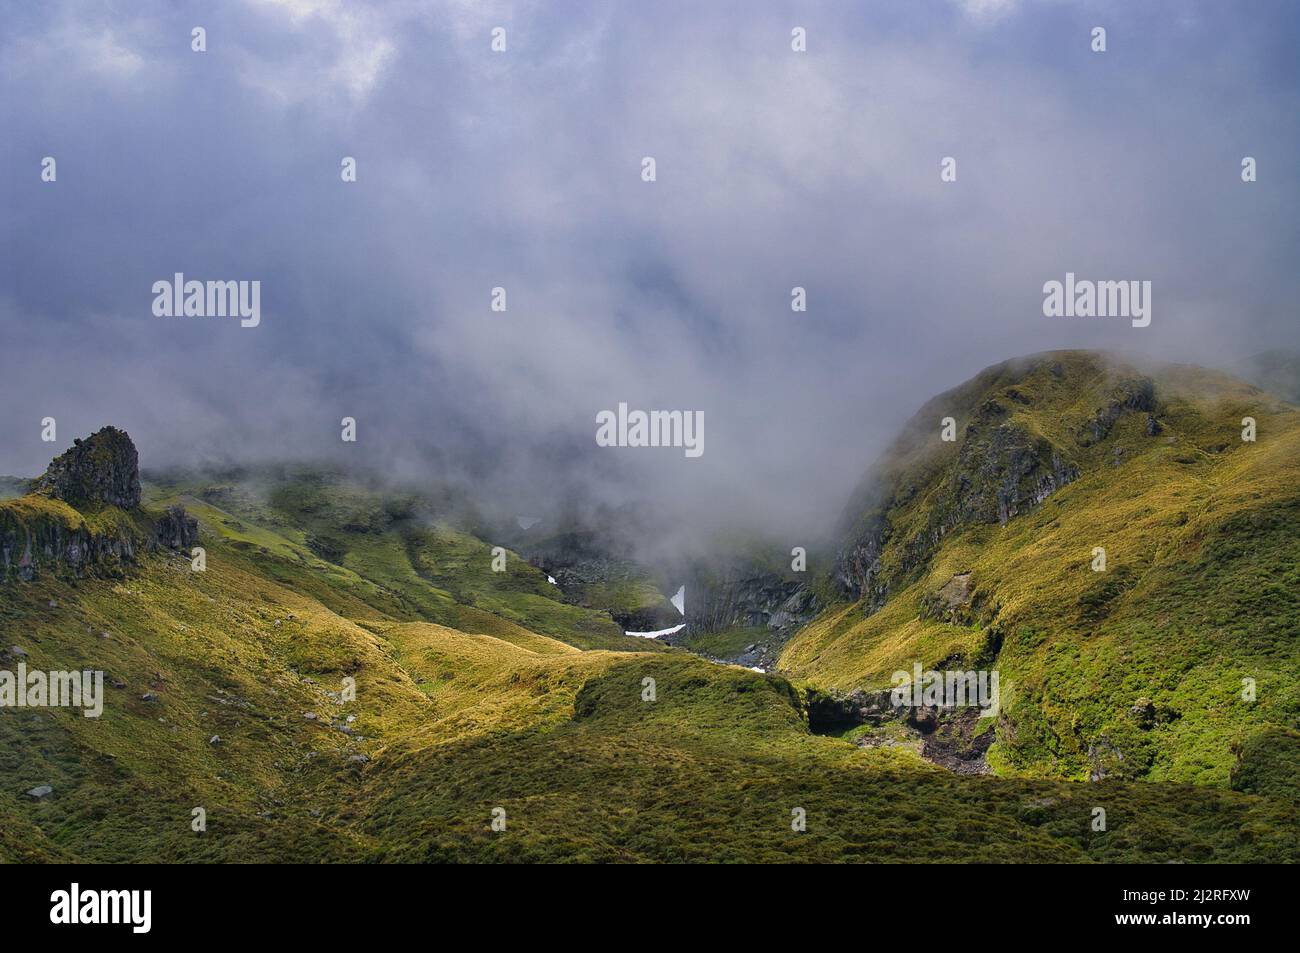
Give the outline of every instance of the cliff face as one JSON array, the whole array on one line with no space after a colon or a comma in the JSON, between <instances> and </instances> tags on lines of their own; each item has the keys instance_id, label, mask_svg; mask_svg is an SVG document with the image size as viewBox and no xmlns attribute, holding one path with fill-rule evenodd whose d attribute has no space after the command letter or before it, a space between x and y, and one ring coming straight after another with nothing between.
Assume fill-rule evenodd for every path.
<instances>
[{"instance_id":1,"label":"cliff face","mask_svg":"<svg viewBox=\"0 0 1300 953\"><path fill-rule=\"evenodd\" d=\"M688 627L694 632L720 632L728 629L766 626L776 630L787 631L812 617L815 603L812 591L803 583L782 577L779 573L761 566L753 565L738 568L720 578L713 576L696 577L687 583L688 602L687 615Z\"/></svg>"},{"instance_id":2,"label":"cliff face","mask_svg":"<svg viewBox=\"0 0 1300 953\"><path fill-rule=\"evenodd\" d=\"M44 573L81 576L93 570L105 574L115 574L126 563L134 560L143 539L125 512L102 514L93 526L68 504L35 496L0 503L0 581L18 580L29 583Z\"/></svg>"},{"instance_id":3,"label":"cliff face","mask_svg":"<svg viewBox=\"0 0 1300 953\"><path fill-rule=\"evenodd\" d=\"M108 426L85 440L77 440L71 449L54 459L44 475L35 482L32 494L0 502L0 580L29 582L44 574L78 577L89 574L117 575L143 551L187 550L198 541L197 522L178 506L170 508L158 519L139 508L141 492L137 450L127 433Z\"/></svg>"},{"instance_id":4,"label":"cliff face","mask_svg":"<svg viewBox=\"0 0 1300 953\"><path fill-rule=\"evenodd\" d=\"M810 579L817 570L795 571L783 550L773 544L753 540L732 542L735 547L728 553L717 552L707 560L695 560L683 574L686 592L685 628L663 639L670 644L680 645L715 659L751 667L772 669L781 648L792 633L815 616L820 606Z\"/></svg>"}]
</instances>

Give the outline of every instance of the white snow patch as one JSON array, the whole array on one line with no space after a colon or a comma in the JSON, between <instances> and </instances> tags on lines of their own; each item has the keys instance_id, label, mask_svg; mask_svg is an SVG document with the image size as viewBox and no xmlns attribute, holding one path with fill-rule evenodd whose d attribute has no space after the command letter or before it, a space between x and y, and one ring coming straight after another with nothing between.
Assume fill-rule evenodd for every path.
<instances>
[{"instance_id":1,"label":"white snow patch","mask_svg":"<svg viewBox=\"0 0 1300 953\"><path fill-rule=\"evenodd\" d=\"M676 633L685 627L685 622L674 627L655 631L644 632L632 631L625 631L624 635L646 638L657 638L666 635Z\"/></svg>"}]
</instances>

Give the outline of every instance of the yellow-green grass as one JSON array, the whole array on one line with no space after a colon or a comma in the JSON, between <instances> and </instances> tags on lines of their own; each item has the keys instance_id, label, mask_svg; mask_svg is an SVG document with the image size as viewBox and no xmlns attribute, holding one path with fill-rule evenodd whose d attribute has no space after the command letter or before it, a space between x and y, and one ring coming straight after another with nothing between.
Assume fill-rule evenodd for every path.
<instances>
[{"instance_id":1,"label":"yellow-green grass","mask_svg":"<svg viewBox=\"0 0 1300 953\"><path fill-rule=\"evenodd\" d=\"M1296 582L1300 431L1295 410L1219 377L1177 368L1157 377L1164 433L1148 438L1137 415L1121 418L1106 441L1076 450L1081 477L1006 525L965 526L945 536L917 567L906 569L898 532L882 558L893 583L886 606L869 617L860 604L835 604L789 644L781 663L820 687L886 687L894 670L961 657L1002 671L1003 719L990 758L1001 777L956 777L904 747L872 749L809 732L803 695L788 681L621 636L606 615L563 603L541 574L511 552L505 573L491 572L491 542L452 528L433 507L335 479L284 477L257 488L192 481L151 488L146 512L79 512L44 498L0 502L0 520L144 537L164 503L181 502L199 519L208 570L193 573L189 555L144 552L110 576L42 572L33 583L0 583L0 650L19 645L30 669L104 669L107 699L101 719L66 710L0 709L0 860L21 861L1075 861L1299 861ZM968 408L1014 385L1031 403L1008 402L1008 418L1054 442L1065 442L1108 390L1111 376L1082 357L1064 355L1064 378L999 371L962 391ZM939 486L952 447L929 440L939 418L907 437L889 465L917 489L895 508L896 526L918 527L948 502ZM954 574L970 571L979 600L969 615L942 622L924 606ZM1087 743L1104 735L1127 754L1114 779L1089 785ZM1152 699L1158 723L1142 729L1128 711L1138 698ZM1238 421L1247 413L1259 419L1259 442L1241 445ZM1107 573L1091 572L1092 546L1107 547ZM1240 678L1257 679L1257 701L1240 701ZM1093 808L1106 808L1107 831L1092 831ZM23 792L47 783L55 795L37 802ZM207 832L191 830L197 807L206 810ZM807 831L790 829L794 809L806 812ZM506 830L491 830L494 808L505 810Z\"/></svg>"},{"instance_id":2,"label":"yellow-green grass","mask_svg":"<svg viewBox=\"0 0 1300 953\"><path fill-rule=\"evenodd\" d=\"M1088 786L1058 782L956 777L903 750L861 750L844 741L809 734L791 688L780 679L673 655L606 655L605 664L582 680L551 681L547 693L550 710L533 729L478 733L439 745L422 736L392 746L368 768L355 798L359 827L377 838L401 829L406 836L381 850L383 859L403 861L493 861L706 862L811 861L906 862L936 861L1043 862L1286 859L1296 856L1294 805L1230 792L1166 785L1112 784ZM1107 809L1109 831L1091 831L1092 809ZM792 830L795 809L806 814L807 831ZM656 701L644 700L646 678L655 679ZM490 822L504 811L505 831L493 830ZM571 714L553 697L559 692L571 699Z\"/></svg>"},{"instance_id":3,"label":"yellow-green grass","mask_svg":"<svg viewBox=\"0 0 1300 953\"><path fill-rule=\"evenodd\" d=\"M760 642L771 635L771 631L766 625L735 627L716 632L700 632L689 635L679 643L694 652L711 658L730 659L742 654L748 646Z\"/></svg>"},{"instance_id":4,"label":"yellow-green grass","mask_svg":"<svg viewBox=\"0 0 1300 953\"><path fill-rule=\"evenodd\" d=\"M207 527L257 559L266 573L340 608L339 599L360 599L387 617L439 623L465 631L507 637L518 630L549 634L579 647L655 651L661 646L625 636L607 613L569 605L541 572L515 553L506 552L504 572L494 571L493 545L433 520L408 498L391 496L339 480L312 476L298 483L286 478L258 491L227 483L208 487L198 480L150 493L150 503L160 506L179 501ZM206 501L212 496L221 500L221 508Z\"/></svg>"},{"instance_id":5,"label":"yellow-green grass","mask_svg":"<svg viewBox=\"0 0 1300 953\"><path fill-rule=\"evenodd\" d=\"M358 712L357 730L380 740L394 723L409 721L426 702L409 678L386 660L383 640L312 601L261 577L237 555L219 560L207 573L191 573L189 559L153 557L121 583L94 579L71 584L49 579L6 589L2 599L5 642L23 648L28 669L105 671L105 712L95 719L69 709L0 710L1 756L7 783L0 795L0 815L38 822L48 839L77 856L98 859L208 859L258 856L265 821L257 813L270 811L310 840L317 825L308 813L314 787L331 785L358 744L329 726L330 718ZM373 702L364 710L336 703L325 693L341 689L345 674L356 678L358 695ZM56 794L50 802L28 803L21 792L40 784L53 784ZM322 829L317 849L339 857L340 834ZM203 836L189 830L194 807L206 809L209 829Z\"/></svg>"},{"instance_id":6,"label":"yellow-green grass","mask_svg":"<svg viewBox=\"0 0 1300 953\"><path fill-rule=\"evenodd\" d=\"M1002 773L1086 777L1090 770L1087 747L1102 737L1125 753L1117 772L1129 776L1227 786L1241 743L1267 726L1296 727L1300 700L1300 412L1260 392L1213 373L1178 367L1155 374L1162 432L1148 437L1143 414L1125 414L1104 441L1085 449L1074 442L1076 428L1104 398L1109 380L1090 359L1069 354L1065 386L1041 369L1013 383L1032 403L1010 403L1012 424L1041 432L1080 461L1080 477L1005 525L968 525L949 534L919 569L906 573L903 543L925 527L928 509L940 505L947 488L912 447L913 470L902 469L894 480L923 488L889 513L895 529L880 562L898 581L885 607L870 615L862 604L834 605L789 642L780 660L781 668L821 686L844 689L888 687L892 672L953 658L988 661L999 637L1003 719L990 760ZM961 572L970 572L983 609L956 625L923 612L924 600ZM998 396L1009 381L996 378L951 405L971 407ZM1129 708L1149 698L1163 716L1154 728L1140 728ZM1257 419L1258 441L1241 441L1244 416ZM919 448L922 429L940 441L927 417L909 437ZM1106 571L1093 572L1094 546L1106 550ZM1242 700L1244 678L1256 680L1256 701ZM955 465L952 445L925 451Z\"/></svg>"},{"instance_id":7,"label":"yellow-green grass","mask_svg":"<svg viewBox=\"0 0 1300 953\"><path fill-rule=\"evenodd\" d=\"M547 581L546 574L512 551L505 550L499 562L492 545L442 524L404 528L402 532L406 562L418 577L450 593L458 605L472 605L535 631L560 638L584 649L600 648L645 651L658 651L658 644L625 636L609 614L564 603L561 592ZM453 616L447 623L464 629L466 620Z\"/></svg>"},{"instance_id":8,"label":"yellow-green grass","mask_svg":"<svg viewBox=\"0 0 1300 953\"><path fill-rule=\"evenodd\" d=\"M103 717L89 720L72 711L0 711L0 856L10 860L321 861L426 860L906 860L1289 859L1297 850L1295 809L1270 798L1170 786L1118 785L1084 788L1062 783L958 779L906 752L868 751L809 733L797 692L783 680L674 653L584 651L535 633L505 639L371 614L364 627L262 573L266 561L218 541L210 547L208 571L195 574L184 556L147 556L125 580L44 578L0 593L5 641L21 645L34 668L101 668L128 687L109 690ZM1109 835L1088 832L1092 805L1105 805L1112 819ZM53 799L34 803L21 792L47 782L56 788ZM506 809L506 832L489 830L493 807ZM795 807L807 811L808 832L789 829ZM338 698L345 676L356 679L356 701ZM191 830L195 806L207 811L207 832ZM350 714L362 741L333 726Z\"/></svg>"}]
</instances>

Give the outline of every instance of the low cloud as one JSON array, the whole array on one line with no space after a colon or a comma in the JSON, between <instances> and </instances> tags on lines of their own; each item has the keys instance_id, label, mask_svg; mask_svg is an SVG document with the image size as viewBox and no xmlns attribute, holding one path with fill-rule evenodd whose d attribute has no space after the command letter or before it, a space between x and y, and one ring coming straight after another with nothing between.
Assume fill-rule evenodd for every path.
<instances>
[{"instance_id":1,"label":"low cloud","mask_svg":"<svg viewBox=\"0 0 1300 953\"><path fill-rule=\"evenodd\" d=\"M52 2L12 12L0 59L13 82L5 107L5 285L0 294L7 410L0 418L0 472L32 474L74 437L112 422L136 437L145 464L359 454L411 476L432 460L536 506L577 486L601 500L644 497L689 524L733 521L781 532L827 520L901 421L931 395L1008 356L1057 347L1097 347L1207 363L1297 343L1297 72L1287 39L1299 24L1289 4L1261 4L1249 19L1213 3L1093 6L964 1L941 17L918 3L813 4L791 14L739 4L352 4L298 1L181 9L162 3L131 4L129 17ZM1044 318L1041 285L1068 273L1153 283L1152 325ZM596 415L622 403L704 413L706 453L596 447ZM262 324L152 316L150 286L179 271L200 280L260 280ZM1242 155L1259 157L1260 181L1247 185L1237 175ZM1090 52L1089 29L1107 24L1110 52ZM59 446L39 442L42 417L59 419ZM357 418L358 443L340 444L341 417ZM40 182L39 160L57 157L58 182ZM208 52L190 51L193 26L206 27ZM792 27L807 29L807 53L790 50ZM957 181L940 182L942 157L957 159ZM357 159L357 182L340 181L343 156ZM808 311L791 311L792 287L806 288ZM657 182L641 181L642 157L656 158ZM492 27L506 29L506 53L491 52ZM507 289L507 311L490 310L494 287Z\"/></svg>"}]
</instances>

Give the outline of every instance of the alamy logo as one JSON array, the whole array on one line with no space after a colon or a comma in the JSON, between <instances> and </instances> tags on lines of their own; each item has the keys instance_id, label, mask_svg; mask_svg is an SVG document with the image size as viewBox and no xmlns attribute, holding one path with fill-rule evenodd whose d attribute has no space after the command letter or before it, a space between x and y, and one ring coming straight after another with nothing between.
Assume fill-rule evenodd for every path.
<instances>
[{"instance_id":1,"label":"alamy logo","mask_svg":"<svg viewBox=\"0 0 1300 953\"><path fill-rule=\"evenodd\" d=\"M892 677L891 702L896 707L960 707L977 706L981 709L980 717L992 717L998 715L1000 706L999 671L991 671L923 671L920 662L914 664L912 672L896 671Z\"/></svg>"},{"instance_id":2,"label":"alamy logo","mask_svg":"<svg viewBox=\"0 0 1300 953\"><path fill-rule=\"evenodd\" d=\"M0 708L35 708L58 707L82 708L84 717L97 718L103 713L103 671L28 671L25 663L20 662L14 671L0 670Z\"/></svg>"},{"instance_id":3,"label":"alamy logo","mask_svg":"<svg viewBox=\"0 0 1300 953\"><path fill-rule=\"evenodd\" d=\"M75 881L69 891L59 890L51 893L50 923L62 925L89 924L129 924L136 934L149 933L151 926L151 890L91 890L83 891Z\"/></svg>"},{"instance_id":4,"label":"alamy logo","mask_svg":"<svg viewBox=\"0 0 1300 953\"><path fill-rule=\"evenodd\" d=\"M1134 327L1145 327L1150 324L1152 299L1151 281L1126 280L1108 281L1076 280L1074 272L1067 272L1065 283L1051 279L1043 285L1043 314L1050 317L1128 317Z\"/></svg>"},{"instance_id":5,"label":"alamy logo","mask_svg":"<svg viewBox=\"0 0 1300 953\"><path fill-rule=\"evenodd\" d=\"M619 402L617 412L602 409L596 416L596 443L602 447L682 447L687 458L700 457L703 452L703 411L629 411L627 403Z\"/></svg>"},{"instance_id":6,"label":"alamy logo","mask_svg":"<svg viewBox=\"0 0 1300 953\"><path fill-rule=\"evenodd\" d=\"M152 308L154 315L160 317L241 317L241 327L257 327L260 323L260 281L185 280L183 273L175 273L171 282L165 280L155 281L151 289L155 296Z\"/></svg>"}]
</instances>

